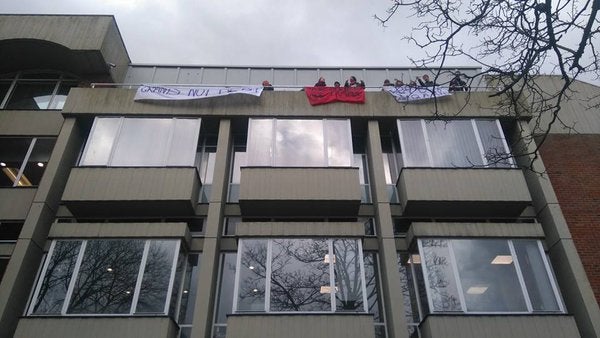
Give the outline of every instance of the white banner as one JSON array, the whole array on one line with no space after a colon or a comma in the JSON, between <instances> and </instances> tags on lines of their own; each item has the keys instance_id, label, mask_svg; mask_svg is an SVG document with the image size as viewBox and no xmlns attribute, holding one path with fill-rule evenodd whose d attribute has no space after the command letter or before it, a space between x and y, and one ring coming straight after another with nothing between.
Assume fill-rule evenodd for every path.
<instances>
[{"instance_id":1,"label":"white banner","mask_svg":"<svg viewBox=\"0 0 600 338\"><path fill-rule=\"evenodd\" d=\"M233 94L246 94L260 97L263 90L262 86L227 87L181 87L171 86L149 85L141 85L138 89L134 98L135 101L142 100L191 100L222 96Z\"/></svg>"},{"instance_id":2,"label":"white banner","mask_svg":"<svg viewBox=\"0 0 600 338\"><path fill-rule=\"evenodd\" d=\"M405 86L397 87L387 86L382 88L390 94L395 98L397 102L407 102L421 100L431 99L435 97L441 97L451 95L447 88L433 87L413 87Z\"/></svg>"}]
</instances>

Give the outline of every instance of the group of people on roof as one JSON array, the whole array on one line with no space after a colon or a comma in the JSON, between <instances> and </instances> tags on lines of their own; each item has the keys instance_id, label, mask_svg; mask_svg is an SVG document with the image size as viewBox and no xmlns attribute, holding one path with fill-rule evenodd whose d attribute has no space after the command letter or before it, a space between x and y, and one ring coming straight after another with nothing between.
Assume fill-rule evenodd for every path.
<instances>
[{"instance_id":1,"label":"group of people on roof","mask_svg":"<svg viewBox=\"0 0 600 338\"><path fill-rule=\"evenodd\" d=\"M393 85L389 79L385 79L383 83L383 87L391 86L400 87L406 86L411 87L432 87L436 85L430 78L429 74L425 74L421 77L416 77L416 81L412 80L406 85L402 80L396 79ZM468 87L466 82L461 77L461 72L455 72L453 78L449 83L449 91L468 91ZM344 87L365 88L365 84L363 80L358 81L355 76L350 76L348 80L345 81ZM320 77L314 86L317 87L326 87L327 85L324 77ZM273 87L267 79L262 82L263 90L273 90ZM336 81L334 83L334 87L341 87L340 82Z\"/></svg>"}]
</instances>

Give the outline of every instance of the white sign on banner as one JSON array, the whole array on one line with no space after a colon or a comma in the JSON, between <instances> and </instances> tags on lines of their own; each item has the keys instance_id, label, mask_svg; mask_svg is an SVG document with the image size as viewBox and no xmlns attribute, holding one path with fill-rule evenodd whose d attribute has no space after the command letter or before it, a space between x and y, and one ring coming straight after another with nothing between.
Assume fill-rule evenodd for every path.
<instances>
[{"instance_id":1,"label":"white sign on banner","mask_svg":"<svg viewBox=\"0 0 600 338\"><path fill-rule=\"evenodd\" d=\"M397 102L406 102L422 100L431 99L435 97L441 97L451 95L451 94L447 88L433 87L411 87L407 86L395 87L387 86L382 88L390 94L395 98Z\"/></svg>"},{"instance_id":2,"label":"white sign on banner","mask_svg":"<svg viewBox=\"0 0 600 338\"><path fill-rule=\"evenodd\" d=\"M190 100L224 96L232 94L246 94L260 97L263 90L263 86L252 86L220 87L182 87L172 86L150 85L140 85L134 98L135 101L142 100Z\"/></svg>"}]
</instances>

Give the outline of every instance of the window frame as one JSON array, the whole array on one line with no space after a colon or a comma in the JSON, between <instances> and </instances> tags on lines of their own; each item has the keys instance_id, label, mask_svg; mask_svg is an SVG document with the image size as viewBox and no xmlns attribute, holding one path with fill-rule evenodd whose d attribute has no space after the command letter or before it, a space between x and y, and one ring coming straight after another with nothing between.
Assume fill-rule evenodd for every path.
<instances>
[{"instance_id":1,"label":"window frame","mask_svg":"<svg viewBox=\"0 0 600 338\"><path fill-rule=\"evenodd\" d=\"M29 145L26 152L23 157L20 163L21 163L15 176L12 186L7 186L3 188L26 188L39 187L39 183L35 184L26 185L26 184L21 185L20 183L22 178L25 173L25 170L34 151L38 140L50 140L53 142L51 151L48 155L48 160L46 163L42 162L38 162L43 164L44 172L50 160L51 155L55 145L56 145L56 138L52 137L35 136L31 137L0 137L0 142L3 139L24 139L29 140ZM6 167L3 161L1 166L0 164L0 169ZM42 178L43 178L43 172L40 178L40 184Z\"/></svg>"},{"instance_id":2,"label":"window frame","mask_svg":"<svg viewBox=\"0 0 600 338\"><path fill-rule=\"evenodd\" d=\"M263 310L252 311L254 310L243 311L238 310L239 297L238 293L239 289L241 265L241 260L243 255L244 241L247 239L240 239L238 243L238 248L236 260L236 270L233 295L234 295L232 310L233 314L263 313L268 314L313 314L336 313L347 313L343 311L337 312L337 303L335 287L330 287L335 284L335 257L334 264L329 263L330 311L272 311L270 307L271 299L271 278L273 243L274 240L299 240L303 239L318 240L325 240L327 244L329 257L334 257L333 241L338 240L351 240L357 242L358 255L355 259L359 259L361 288L363 307L361 311L354 311L349 313L368 313L368 299L366 289L364 259L362 243L361 239L351 238L293 238L248 238L248 240L263 240L267 241L267 250L266 257L264 306Z\"/></svg>"},{"instance_id":3,"label":"window frame","mask_svg":"<svg viewBox=\"0 0 600 338\"><path fill-rule=\"evenodd\" d=\"M58 107L59 104L58 97L65 96L58 93L62 85L67 84L72 84L75 88L79 82L77 78L66 73L60 72L45 72L48 73L56 73L56 78L43 78L45 77L37 78L33 77L29 78L23 78L23 75L31 74L32 75L45 73L42 71L26 71L28 72L19 71L10 78L0 78L4 82L10 82L10 84L4 96L5 97L0 97L0 110L11 110L14 108L6 108L13 95L16 87L20 84L35 83L46 83L50 84L54 83L54 87L51 94L46 108L28 109L14 109L17 110L32 110L36 111L41 110L63 110L62 106Z\"/></svg>"},{"instance_id":4,"label":"window frame","mask_svg":"<svg viewBox=\"0 0 600 338\"><path fill-rule=\"evenodd\" d=\"M101 316L105 317L132 316L162 316L169 315L169 309L174 290L177 270L177 263L182 249L181 240L171 239L138 239L144 241L144 247L138 270L129 311L128 313L68 313L68 310L76 283L78 279L81 265L85 254L85 250L89 241L116 240L127 240L133 238L104 238L100 239L56 239L52 241L49 249L37 278L35 284L25 315L32 317L57 316L66 317L97 317ZM174 252L169 279L168 287L163 308L163 312L136 312L138 304L141 286L143 279L148 256L149 249L152 242L166 240L175 242ZM73 270L70 275L70 279L61 308L60 314L33 313L47 272L48 267L52 259L56 245L58 241L63 242L81 242ZM178 305L180 300L176 300ZM181 290L177 290L178 294Z\"/></svg>"},{"instance_id":5,"label":"window frame","mask_svg":"<svg viewBox=\"0 0 600 338\"><path fill-rule=\"evenodd\" d=\"M472 118L472 119L429 120L427 119L397 119L396 121L399 137L402 159L403 165L400 169L408 167L412 168L416 167L421 168L467 168L471 167L484 168L515 168L516 164L514 158L506 140L506 137L500 123L499 119ZM426 125L427 121L439 121L449 123L460 120L463 121L467 120L471 122L471 127L473 131L476 142L480 155L481 165L463 166L447 167L449 166L438 166L434 164L434 160L431 142ZM508 156L509 165L501 167L496 167L489 164L485 154L486 154L477 125L477 121L495 121L497 129L499 132L504 150ZM425 165L406 165L408 162L406 152L407 147L404 138L404 132L402 128L401 121L420 121L423 137L423 141L426 148L428 163Z\"/></svg>"},{"instance_id":6,"label":"window frame","mask_svg":"<svg viewBox=\"0 0 600 338\"><path fill-rule=\"evenodd\" d=\"M555 278L540 240L534 240L537 244L538 253L544 265L545 272L551 287L554 299L557 304L558 310L550 310L544 311L538 310L534 310L531 301L523 276L518 257L514 247L513 241L518 239L496 238L495 240L504 240L509 248L515 271L527 310L525 311L468 311L464 291L456 260L452 241L457 240L491 240L492 238L419 238L417 241L418 249L417 253L412 252L410 255L411 269L414 277L415 291L421 321L426 315L448 314L471 315L506 315L519 314L534 315L547 314L566 313L566 309ZM424 253L422 241L430 239L443 240L448 241L448 258L453 276L448 276L454 279L460 301L461 310L453 311L437 311L433 309L433 304L432 293L426 265L422 258ZM413 261L415 253L418 257L425 287L428 312L425 311L420 301L419 289L416 286L417 284Z\"/></svg>"}]
</instances>

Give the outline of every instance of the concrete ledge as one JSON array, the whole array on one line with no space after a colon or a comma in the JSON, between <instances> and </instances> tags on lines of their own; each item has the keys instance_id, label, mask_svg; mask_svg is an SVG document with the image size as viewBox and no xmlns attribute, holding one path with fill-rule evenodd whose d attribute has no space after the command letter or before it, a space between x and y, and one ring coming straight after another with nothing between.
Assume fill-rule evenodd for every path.
<instances>
[{"instance_id":1,"label":"concrete ledge","mask_svg":"<svg viewBox=\"0 0 600 338\"><path fill-rule=\"evenodd\" d=\"M404 208L404 214L412 216L486 216L511 217L518 216L532 201L523 173L520 169L503 168L499 169L493 168L403 168L397 183L400 200Z\"/></svg>"},{"instance_id":2,"label":"concrete ledge","mask_svg":"<svg viewBox=\"0 0 600 338\"><path fill-rule=\"evenodd\" d=\"M483 337L490 338L524 337L531 338L570 338L581 337L579 333L573 316L567 315L449 315L429 315L420 325L423 338L479 338Z\"/></svg>"},{"instance_id":3,"label":"concrete ledge","mask_svg":"<svg viewBox=\"0 0 600 338\"><path fill-rule=\"evenodd\" d=\"M362 338L374 338L374 324L372 314L308 314L304 313L297 315L263 314L235 315L229 315L227 322L227 338L299 338L316 337L339 338L359 337Z\"/></svg>"},{"instance_id":4,"label":"concrete ledge","mask_svg":"<svg viewBox=\"0 0 600 338\"><path fill-rule=\"evenodd\" d=\"M147 238L145 237L154 238L173 239L171 238L184 239L188 244L192 240L188 230L187 224L182 222L148 223L141 223L54 223L51 228L47 238Z\"/></svg>"},{"instance_id":5,"label":"concrete ledge","mask_svg":"<svg viewBox=\"0 0 600 338\"><path fill-rule=\"evenodd\" d=\"M0 214L3 220L23 220L26 218L37 190L36 188L12 188L0 188Z\"/></svg>"},{"instance_id":6,"label":"concrete ledge","mask_svg":"<svg viewBox=\"0 0 600 338\"><path fill-rule=\"evenodd\" d=\"M308 236L345 237L359 237L364 236L365 232L363 223L359 222L241 222L236 227L236 236L249 237L269 237L292 236Z\"/></svg>"},{"instance_id":7,"label":"concrete ledge","mask_svg":"<svg viewBox=\"0 0 600 338\"><path fill-rule=\"evenodd\" d=\"M358 172L358 168L321 168L243 167L241 171L239 204L243 216L266 216L313 216L358 215L361 193Z\"/></svg>"},{"instance_id":8,"label":"concrete ledge","mask_svg":"<svg viewBox=\"0 0 600 338\"><path fill-rule=\"evenodd\" d=\"M65 188L62 199L64 203L75 216L127 215L132 216L138 216L173 215L178 216L193 215L197 204L200 182L196 168L185 167L78 167L72 169Z\"/></svg>"},{"instance_id":9,"label":"concrete ledge","mask_svg":"<svg viewBox=\"0 0 600 338\"><path fill-rule=\"evenodd\" d=\"M15 333L14 338L29 338L34 337L57 338L104 338L108 337L131 338L175 338L177 335L177 326L170 317L91 317L28 317L20 319Z\"/></svg>"},{"instance_id":10,"label":"concrete ledge","mask_svg":"<svg viewBox=\"0 0 600 338\"><path fill-rule=\"evenodd\" d=\"M459 223L413 222L410 227L406 239L409 244L417 238L422 237L477 237L475 238L486 237L519 238L544 238L544 233L540 223Z\"/></svg>"}]
</instances>

